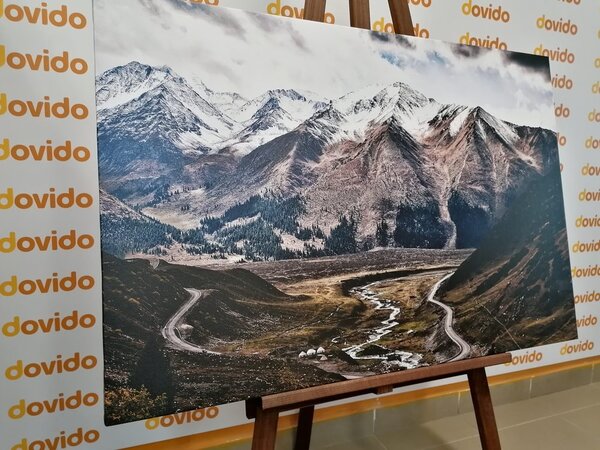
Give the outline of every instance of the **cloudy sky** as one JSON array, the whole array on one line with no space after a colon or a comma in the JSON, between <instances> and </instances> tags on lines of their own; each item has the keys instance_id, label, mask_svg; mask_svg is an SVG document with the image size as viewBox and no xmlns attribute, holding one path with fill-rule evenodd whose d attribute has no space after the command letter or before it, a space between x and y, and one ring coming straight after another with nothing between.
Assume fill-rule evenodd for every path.
<instances>
[{"instance_id":1,"label":"cloudy sky","mask_svg":"<svg viewBox=\"0 0 600 450\"><path fill-rule=\"evenodd\" d=\"M276 87L311 91L328 98L335 98L372 84L386 84L402 81L440 102L482 107L493 114L514 123L555 129L552 92L546 58L448 44L438 41L381 34L339 26L327 26L299 20L274 17L218 7L190 6L182 0L95 0L96 60L96 73L133 61L158 66L167 65L182 76L201 80L210 88L217 91L234 91L250 99Z\"/></svg>"}]
</instances>

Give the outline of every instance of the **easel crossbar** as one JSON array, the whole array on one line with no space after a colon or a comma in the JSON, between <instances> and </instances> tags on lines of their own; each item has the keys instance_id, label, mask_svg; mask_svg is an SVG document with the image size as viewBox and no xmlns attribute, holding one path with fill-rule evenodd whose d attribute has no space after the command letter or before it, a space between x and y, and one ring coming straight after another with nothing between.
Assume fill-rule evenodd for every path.
<instances>
[{"instance_id":1,"label":"easel crossbar","mask_svg":"<svg viewBox=\"0 0 600 450\"><path fill-rule=\"evenodd\" d=\"M461 375L467 375L474 370L510 362L512 356L508 353L470 359L403 371L328 384L303 389L264 396L261 398L248 401L246 411L248 418L254 418L256 409L269 410L275 410L279 412L287 411L310 405L319 404L370 393L378 393L386 390L418 383L448 378Z\"/></svg>"}]
</instances>

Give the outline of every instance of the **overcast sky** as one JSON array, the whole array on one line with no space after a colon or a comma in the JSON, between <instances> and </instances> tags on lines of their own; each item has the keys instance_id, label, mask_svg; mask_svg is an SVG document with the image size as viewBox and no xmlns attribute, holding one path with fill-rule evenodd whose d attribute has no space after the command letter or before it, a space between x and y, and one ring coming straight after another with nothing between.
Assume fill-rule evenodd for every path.
<instances>
[{"instance_id":1,"label":"overcast sky","mask_svg":"<svg viewBox=\"0 0 600 450\"><path fill-rule=\"evenodd\" d=\"M552 91L547 59L528 55L447 44L439 41L414 38L404 38L338 26L331 26L246 12L220 7L190 6L182 0L95 0L96 60L97 73L134 61L156 66L167 65L182 76L201 80L212 90L237 92L248 99L257 96L269 89L286 88L311 91L328 98L335 98L372 84L386 84L402 81L440 102L482 107L491 113L514 123L555 129Z\"/></svg>"}]
</instances>

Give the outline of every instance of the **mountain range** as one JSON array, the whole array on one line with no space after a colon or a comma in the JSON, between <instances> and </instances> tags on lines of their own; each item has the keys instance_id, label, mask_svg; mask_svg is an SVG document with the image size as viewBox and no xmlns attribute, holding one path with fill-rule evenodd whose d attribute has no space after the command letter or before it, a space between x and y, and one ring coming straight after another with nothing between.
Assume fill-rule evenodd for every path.
<instances>
[{"instance_id":1,"label":"mountain range","mask_svg":"<svg viewBox=\"0 0 600 450\"><path fill-rule=\"evenodd\" d=\"M320 98L317 94L289 89L273 89L251 100L231 92L214 92L198 79L186 80L167 67L153 67L135 62L106 71L97 78L98 130L101 186L109 197L149 219L184 230L202 230L204 239L227 252L246 245L249 237L262 233L282 250L303 251L327 248L327 237L349 222L357 248L375 247L377 230L385 225L391 242L403 247L474 248L528 185L558 164L555 133L547 129L516 125L497 118L480 107L442 104L401 82L370 86L335 99ZM272 213L286 201L288 221Z\"/></svg>"}]
</instances>

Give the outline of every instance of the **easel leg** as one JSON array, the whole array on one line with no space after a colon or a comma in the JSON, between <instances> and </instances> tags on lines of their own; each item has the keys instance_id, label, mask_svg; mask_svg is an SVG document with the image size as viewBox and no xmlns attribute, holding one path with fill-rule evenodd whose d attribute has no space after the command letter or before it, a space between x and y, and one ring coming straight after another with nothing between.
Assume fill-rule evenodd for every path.
<instances>
[{"instance_id":1,"label":"easel leg","mask_svg":"<svg viewBox=\"0 0 600 450\"><path fill-rule=\"evenodd\" d=\"M257 407L252 444L252 450L274 450L275 446L277 430L278 418L279 413L276 411L265 411Z\"/></svg>"},{"instance_id":2,"label":"easel leg","mask_svg":"<svg viewBox=\"0 0 600 450\"><path fill-rule=\"evenodd\" d=\"M481 442L483 450L501 450L501 446L488 384L485 368L480 368L468 371L468 379L478 427Z\"/></svg>"},{"instance_id":3,"label":"easel leg","mask_svg":"<svg viewBox=\"0 0 600 450\"><path fill-rule=\"evenodd\" d=\"M295 441L294 450L309 450L310 444L313 420L314 412L314 406L309 406L300 409L297 428Z\"/></svg>"}]
</instances>

